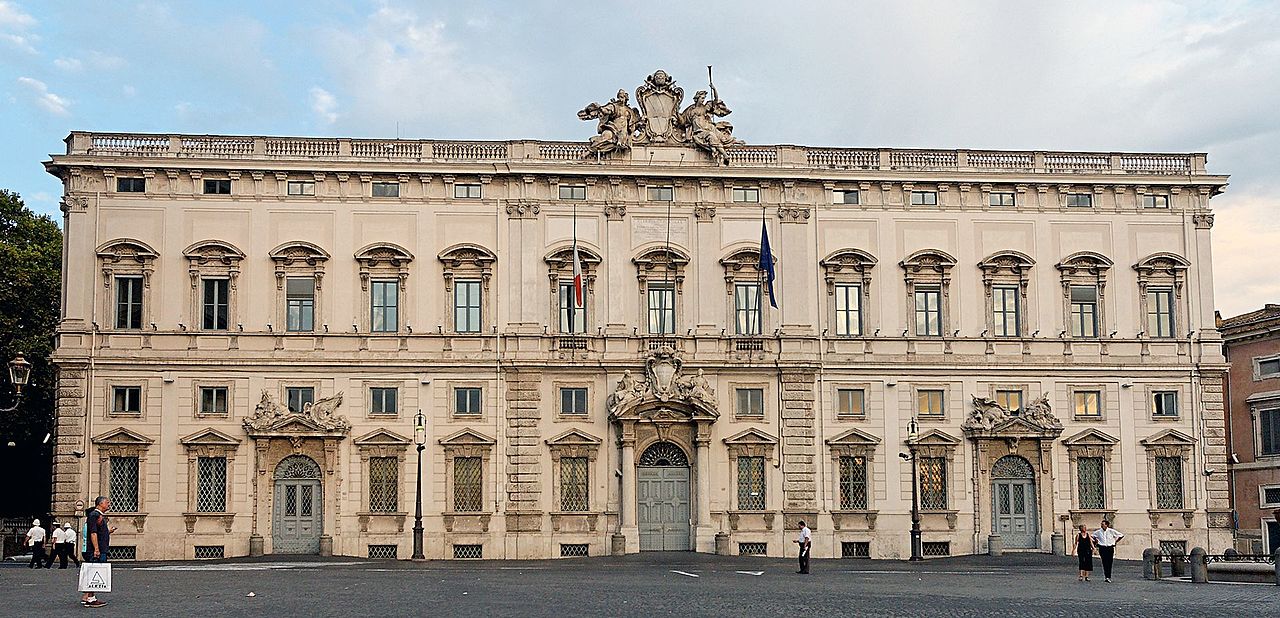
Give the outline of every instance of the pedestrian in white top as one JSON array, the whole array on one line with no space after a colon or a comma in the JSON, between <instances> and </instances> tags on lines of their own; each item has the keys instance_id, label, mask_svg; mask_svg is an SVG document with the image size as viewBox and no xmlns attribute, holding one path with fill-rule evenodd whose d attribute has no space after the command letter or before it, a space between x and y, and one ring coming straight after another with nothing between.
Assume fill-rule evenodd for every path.
<instances>
[{"instance_id":1,"label":"pedestrian in white top","mask_svg":"<svg viewBox=\"0 0 1280 618\"><path fill-rule=\"evenodd\" d=\"M796 541L799 547L799 574L809 574L809 569L810 551L812 542L811 537L811 532L803 520L799 522L800 529Z\"/></svg>"},{"instance_id":2,"label":"pedestrian in white top","mask_svg":"<svg viewBox=\"0 0 1280 618\"><path fill-rule=\"evenodd\" d=\"M69 557L79 567L81 563L76 551L75 545L77 536L75 531L72 528L70 522L63 522L63 528L59 531L55 532L55 538L58 532L61 532L61 540L57 546L58 554L60 561L60 569L66 569ZM50 557L50 563L54 559Z\"/></svg>"},{"instance_id":3,"label":"pedestrian in white top","mask_svg":"<svg viewBox=\"0 0 1280 618\"><path fill-rule=\"evenodd\" d=\"M1104 572L1104 582L1111 583L1112 567L1115 547L1125 535L1121 532L1111 527L1109 521L1104 519L1101 523L1101 527L1093 532L1093 537L1098 548L1098 552L1103 564Z\"/></svg>"},{"instance_id":4,"label":"pedestrian in white top","mask_svg":"<svg viewBox=\"0 0 1280 618\"><path fill-rule=\"evenodd\" d=\"M45 563L45 568L50 568L61 552L64 535L63 530L58 522L52 522L52 532L49 536L49 549Z\"/></svg>"},{"instance_id":5,"label":"pedestrian in white top","mask_svg":"<svg viewBox=\"0 0 1280 618\"><path fill-rule=\"evenodd\" d=\"M44 557L44 551L43 547L46 536L46 531L40 525L40 520L36 519L26 535L27 544L31 548L32 554L29 563L29 568L39 568L42 564Z\"/></svg>"}]
</instances>

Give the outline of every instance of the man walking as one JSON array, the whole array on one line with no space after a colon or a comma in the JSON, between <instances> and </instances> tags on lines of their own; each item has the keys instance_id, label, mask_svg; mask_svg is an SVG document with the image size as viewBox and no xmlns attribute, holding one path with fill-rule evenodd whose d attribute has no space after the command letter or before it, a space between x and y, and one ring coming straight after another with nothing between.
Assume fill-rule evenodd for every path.
<instances>
[{"instance_id":1,"label":"man walking","mask_svg":"<svg viewBox=\"0 0 1280 618\"><path fill-rule=\"evenodd\" d=\"M64 522L63 526L62 555L61 568L66 568L67 559L69 556L78 568L82 564L76 547L77 535L70 522Z\"/></svg>"},{"instance_id":2,"label":"man walking","mask_svg":"<svg viewBox=\"0 0 1280 618\"><path fill-rule=\"evenodd\" d=\"M57 521L52 523L52 532L49 536L49 549L45 563L45 568L52 568L52 564L60 557L63 545L64 532ZM65 569L65 558L62 564Z\"/></svg>"},{"instance_id":3,"label":"man walking","mask_svg":"<svg viewBox=\"0 0 1280 618\"><path fill-rule=\"evenodd\" d=\"M29 563L29 568L41 568L44 558L44 542L46 538L46 531L40 525L40 519L35 519L32 526L26 534L26 538L27 544L30 548L32 553Z\"/></svg>"},{"instance_id":4,"label":"man walking","mask_svg":"<svg viewBox=\"0 0 1280 618\"><path fill-rule=\"evenodd\" d=\"M108 559L108 552L110 544L110 534L116 530L109 525L109 518L105 515L109 511L110 501L106 496L98 496L95 500L95 506L87 512L86 526L88 541L86 561L106 563ZM107 604L89 592L82 593L81 604L87 607L101 607Z\"/></svg>"},{"instance_id":5,"label":"man walking","mask_svg":"<svg viewBox=\"0 0 1280 618\"><path fill-rule=\"evenodd\" d=\"M1092 534L1098 547L1098 552L1103 564L1104 574L1104 582L1111 583L1113 558L1116 545L1126 535L1111 527L1109 521L1104 519L1101 523L1101 527Z\"/></svg>"},{"instance_id":6,"label":"man walking","mask_svg":"<svg viewBox=\"0 0 1280 618\"><path fill-rule=\"evenodd\" d=\"M811 531L803 520L799 522L800 529L796 542L799 547L799 574L809 574L809 566L811 543Z\"/></svg>"}]
</instances>

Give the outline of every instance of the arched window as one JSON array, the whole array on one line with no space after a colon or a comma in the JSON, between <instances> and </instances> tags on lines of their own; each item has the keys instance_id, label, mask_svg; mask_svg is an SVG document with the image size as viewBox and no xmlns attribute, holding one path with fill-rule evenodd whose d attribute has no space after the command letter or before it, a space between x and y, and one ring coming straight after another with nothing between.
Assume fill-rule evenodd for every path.
<instances>
[{"instance_id":1,"label":"arched window","mask_svg":"<svg viewBox=\"0 0 1280 618\"><path fill-rule=\"evenodd\" d=\"M450 308L451 316L447 322L453 334L477 334L482 332L482 326L491 321L488 305L488 291L497 257L490 251L479 245L464 243L448 247L437 256L442 263L445 286L446 306Z\"/></svg>"}]
</instances>

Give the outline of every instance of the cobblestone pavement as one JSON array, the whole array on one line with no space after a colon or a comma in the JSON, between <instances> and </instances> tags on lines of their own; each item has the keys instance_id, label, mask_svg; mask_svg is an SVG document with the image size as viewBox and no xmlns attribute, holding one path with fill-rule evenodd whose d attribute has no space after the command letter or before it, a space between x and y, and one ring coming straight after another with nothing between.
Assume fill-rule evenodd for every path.
<instances>
[{"instance_id":1,"label":"cobblestone pavement","mask_svg":"<svg viewBox=\"0 0 1280 618\"><path fill-rule=\"evenodd\" d=\"M1139 562L1118 562L1116 583L1102 583L1100 570L1092 583L1076 582L1073 558L1033 554L942 559L919 563L815 559L811 576L796 575L794 561L685 554L644 554L619 558L593 558L551 561L385 562L346 558L115 564L115 593L102 596L110 605L98 610L81 609L77 602L75 570L33 571L12 563L0 568L0 605L8 615L63 615L67 612L91 612L115 616L469 616L783 616L964 617L1155 616L1280 616L1280 586L1143 581Z\"/></svg>"}]
</instances>

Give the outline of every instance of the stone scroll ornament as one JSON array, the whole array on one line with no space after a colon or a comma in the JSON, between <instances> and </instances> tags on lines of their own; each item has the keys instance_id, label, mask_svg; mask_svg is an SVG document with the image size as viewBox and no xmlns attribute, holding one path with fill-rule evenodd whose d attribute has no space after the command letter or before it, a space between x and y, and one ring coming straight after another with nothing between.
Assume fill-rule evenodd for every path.
<instances>
[{"instance_id":1,"label":"stone scroll ornament","mask_svg":"<svg viewBox=\"0 0 1280 618\"><path fill-rule=\"evenodd\" d=\"M260 401L255 408L254 413L242 422L248 431L269 431L299 420L305 421L325 431L347 432L351 429L350 423L344 416L338 415L336 411L343 401L343 394L341 393L306 404L300 412L292 412L287 406L276 399L270 391L264 389Z\"/></svg>"},{"instance_id":2,"label":"stone scroll ornament","mask_svg":"<svg viewBox=\"0 0 1280 618\"><path fill-rule=\"evenodd\" d=\"M625 370L608 402L610 412L613 413L632 402L640 400L654 400L662 402L679 401L699 405L708 410L715 411L718 406L714 390L701 368L694 374L683 373L683 360L670 348L665 346L650 354L645 363L645 376L638 380L630 370Z\"/></svg>"},{"instance_id":3,"label":"stone scroll ornament","mask_svg":"<svg viewBox=\"0 0 1280 618\"><path fill-rule=\"evenodd\" d=\"M1016 417L1021 418L1043 429L1061 429L1063 424L1052 414L1047 396L1043 396L1015 412L1011 412L992 399L983 397L972 396L972 411L962 424L962 430L989 431L1005 421Z\"/></svg>"}]
</instances>

